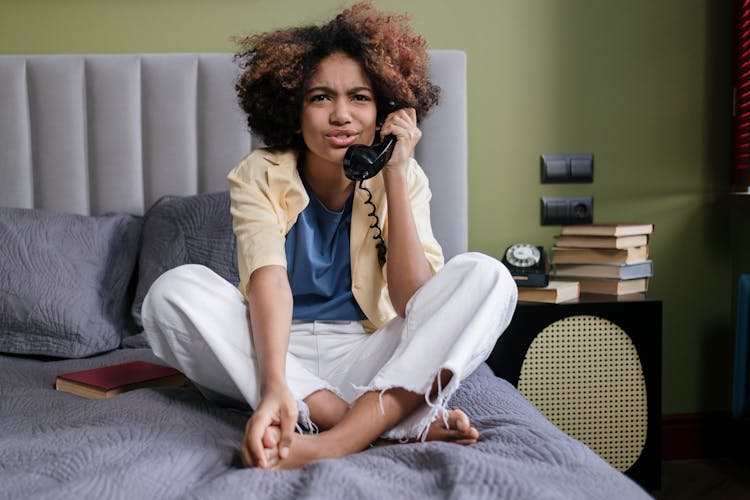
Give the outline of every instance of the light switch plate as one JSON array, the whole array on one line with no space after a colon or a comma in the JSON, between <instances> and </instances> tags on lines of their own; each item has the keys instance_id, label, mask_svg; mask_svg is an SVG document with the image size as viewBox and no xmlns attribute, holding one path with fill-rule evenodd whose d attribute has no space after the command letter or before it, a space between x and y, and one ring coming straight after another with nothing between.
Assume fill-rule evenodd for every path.
<instances>
[{"instance_id":1,"label":"light switch plate","mask_svg":"<svg viewBox=\"0 0 750 500\"><path fill-rule=\"evenodd\" d=\"M589 183L593 182L593 167L594 159L593 154L543 154L540 159L540 169L541 183Z\"/></svg>"}]
</instances>

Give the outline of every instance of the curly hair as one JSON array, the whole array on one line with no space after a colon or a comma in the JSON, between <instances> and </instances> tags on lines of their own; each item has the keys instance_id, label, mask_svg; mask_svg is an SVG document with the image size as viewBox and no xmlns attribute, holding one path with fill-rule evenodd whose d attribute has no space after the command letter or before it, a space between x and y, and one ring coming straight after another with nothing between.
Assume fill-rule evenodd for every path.
<instances>
[{"instance_id":1,"label":"curly hair","mask_svg":"<svg viewBox=\"0 0 750 500\"><path fill-rule=\"evenodd\" d=\"M304 148L304 143L299 132L302 101L305 87L322 60L333 53L342 52L359 62L372 83L377 109L377 121L380 125L389 113L398 108L409 107L415 108L418 120L424 117L432 106L437 105L440 89L430 81L428 72L429 64L426 39L412 32L407 14L396 14L377 11L371 2L361 2L350 7L322 26L304 26L269 32L240 39L240 51L235 56L243 70L236 84L240 105L247 115L247 124L268 146Z\"/></svg>"}]
</instances>

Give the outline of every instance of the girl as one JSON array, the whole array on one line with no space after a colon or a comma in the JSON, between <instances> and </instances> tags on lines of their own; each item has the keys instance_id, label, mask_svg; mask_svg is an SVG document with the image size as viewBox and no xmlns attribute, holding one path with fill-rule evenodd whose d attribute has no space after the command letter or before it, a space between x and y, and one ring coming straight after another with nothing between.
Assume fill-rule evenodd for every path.
<instances>
[{"instance_id":1,"label":"girl","mask_svg":"<svg viewBox=\"0 0 750 500\"><path fill-rule=\"evenodd\" d=\"M153 285L143 305L144 327L155 354L182 371L210 397L246 401L253 409L239 451L247 467L295 468L317 459L338 457L361 451L375 441L439 440L475 444L479 436L462 409L446 409L446 403L463 379L485 360L513 315L517 293L511 276L497 260L475 253L458 256L443 266L442 252L430 229L428 179L411 155L421 136L417 123L438 100L439 89L430 82L425 40L411 32L404 16L377 12L369 2L352 6L325 25L287 29L245 39L240 57L245 70L236 86L251 129L272 147L250 153L229 175L232 214L237 243L240 284L238 290L203 266L187 265L166 272ZM397 139L390 159L379 174L359 185L343 174L345 150L355 144L368 145L389 134Z\"/></svg>"}]
</instances>

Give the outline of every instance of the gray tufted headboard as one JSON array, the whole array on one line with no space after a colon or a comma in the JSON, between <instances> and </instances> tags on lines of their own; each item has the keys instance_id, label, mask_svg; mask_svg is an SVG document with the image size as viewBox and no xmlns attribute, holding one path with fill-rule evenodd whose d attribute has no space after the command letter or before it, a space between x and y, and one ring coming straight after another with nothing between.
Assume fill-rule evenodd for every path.
<instances>
[{"instance_id":1,"label":"gray tufted headboard","mask_svg":"<svg viewBox=\"0 0 750 500\"><path fill-rule=\"evenodd\" d=\"M226 173L255 146L235 100L234 82L238 69L229 54L147 54L139 55L0 55L0 206L35 208L95 215L113 211L141 214L163 194L184 195L228 189ZM440 104L422 123L423 136L415 155L430 179L433 194L432 215L434 230L447 258L467 250L467 186L466 57L462 51L431 51L433 80L443 88Z\"/></svg>"}]
</instances>

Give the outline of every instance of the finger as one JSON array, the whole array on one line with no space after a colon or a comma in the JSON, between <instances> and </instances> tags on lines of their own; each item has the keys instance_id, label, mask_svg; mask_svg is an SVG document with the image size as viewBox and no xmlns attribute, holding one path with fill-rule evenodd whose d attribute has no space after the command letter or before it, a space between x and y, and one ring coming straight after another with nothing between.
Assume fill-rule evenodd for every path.
<instances>
[{"instance_id":1,"label":"finger","mask_svg":"<svg viewBox=\"0 0 750 500\"><path fill-rule=\"evenodd\" d=\"M405 109L400 109L389 114L384 121L382 126L387 129L390 130L394 124L399 124L410 123L409 116Z\"/></svg>"},{"instance_id":2,"label":"finger","mask_svg":"<svg viewBox=\"0 0 750 500\"><path fill-rule=\"evenodd\" d=\"M248 467L255 467L260 465L253 455L250 448L250 438L247 432L243 437L240 448L241 455L243 459L243 463Z\"/></svg>"},{"instance_id":3,"label":"finger","mask_svg":"<svg viewBox=\"0 0 750 500\"><path fill-rule=\"evenodd\" d=\"M249 447L249 442L246 435L243 439L240 445L240 456L245 467L252 468L259 467L259 463L252 454Z\"/></svg>"},{"instance_id":4,"label":"finger","mask_svg":"<svg viewBox=\"0 0 750 500\"><path fill-rule=\"evenodd\" d=\"M416 126L417 122L416 115L416 110L413 108L405 108L397 111L393 113L390 117L397 123L407 128L411 128Z\"/></svg>"},{"instance_id":5,"label":"finger","mask_svg":"<svg viewBox=\"0 0 750 500\"><path fill-rule=\"evenodd\" d=\"M392 135L396 137L398 142L400 143L399 146L409 149L415 145L418 139L416 135L418 132L414 129L413 129L395 124L387 128L384 127L381 136L384 137L388 135Z\"/></svg>"},{"instance_id":6,"label":"finger","mask_svg":"<svg viewBox=\"0 0 750 500\"><path fill-rule=\"evenodd\" d=\"M391 116L383 126L387 125L389 129L398 128L408 130L415 127L414 122L410 119L408 115L399 115L397 116Z\"/></svg>"},{"instance_id":7,"label":"finger","mask_svg":"<svg viewBox=\"0 0 750 500\"><path fill-rule=\"evenodd\" d=\"M384 122L380 129L380 133L381 137L384 137L388 135L394 135L393 130L392 123L388 121L387 121L385 122Z\"/></svg>"},{"instance_id":8,"label":"finger","mask_svg":"<svg viewBox=\"0 0 750 500\"><path fill-rule=\"evenodd\" d=\"M296 412L289 411L282 414L281 425L280 424L281 435L278 446L279 452L279 456L282 460L287 457L289 453L289 449L291 445L296 424L297 418Z\"/></svg>"},{"instance_id":9,"label":"finger","mask_svg":"<svg viewBox=\"0 0 750 500\"><path fill-rule=\"evenodd\" d=\"M407 112L411 123L416 124L417 120L416 110L413 108L408 108Z\"/></svg>"},{"instance_id":10,"label":"finger","mask_svg":"<svg viewBox=\"0 0 750 500\"><path fill-rule=\"evenodd\" d=\"M393 121L388 124L383 126L383 135L392 134L396 136L399 140L416 143L421 136L421 132L414 122L412 122L405 118L398 117L393 119Z\"/></svg>"},{"instance_id":11,"label":"finger","mask_svg":"<svg viewBox=\"0 0 750 500\"><path fill-rule=\"evenodd\" d=\"M262 440L263 435L267 426L256 422L251 426L250 430L247 434L246 445L255 463L257 463L260 468L267 468Z\"/></svg>"},{"instance_id":12,"label":"finger","mask_svg":"<svg viewBox=\"0 0 750 500\"><path fill-rule=\"evenodd\" d=\"M253 468L257 466L257 462L254 461L252 456L244 442L243 442L240 448L240 455L243 465L248 468Z\"/></svg>"}]
</instances>

